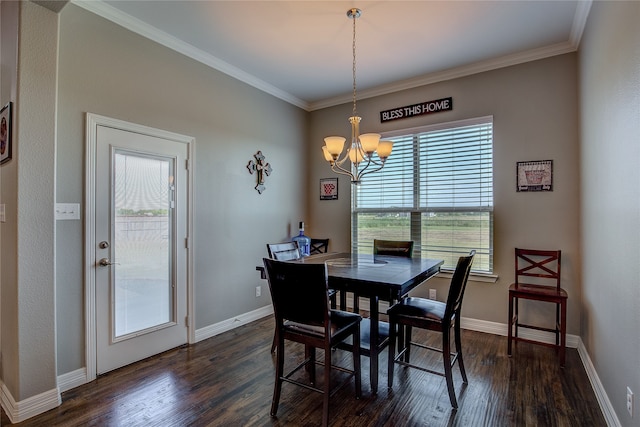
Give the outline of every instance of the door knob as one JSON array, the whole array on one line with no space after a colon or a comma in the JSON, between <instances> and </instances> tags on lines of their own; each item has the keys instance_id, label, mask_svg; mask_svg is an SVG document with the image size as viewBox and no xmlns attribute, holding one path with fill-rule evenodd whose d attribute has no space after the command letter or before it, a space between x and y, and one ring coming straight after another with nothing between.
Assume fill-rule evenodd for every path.
<instances>
[{"instance_id":1,"label":"door knob","mask_svg":"<svg viewBox=\"0 0 640 427\"><path fill-rule=\"evenodd\" d=\"M108 266L116 264L117 263L113 263L107 258L103 258L99 260L98 263L101 266Z\"/></svg>"}]
</instances>

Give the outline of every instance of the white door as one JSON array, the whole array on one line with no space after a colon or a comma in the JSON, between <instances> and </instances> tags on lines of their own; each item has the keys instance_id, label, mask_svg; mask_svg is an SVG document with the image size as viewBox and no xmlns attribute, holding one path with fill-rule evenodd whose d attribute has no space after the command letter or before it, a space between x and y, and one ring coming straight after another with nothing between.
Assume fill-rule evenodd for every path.
<instances>
[{"instance_id":1,"label":"white door","mask_svg":"<svg viewBox=\"0 0 640 427\"><path fill-rule=\"evenodd\" d=\"M187 343L189 334L187 312L188 262L188 183L187 162L189 151L188 144L150 134L99 124L95 127L95 235L94 239L96 370L100 374Z\"/></svg>"}]
</instances>

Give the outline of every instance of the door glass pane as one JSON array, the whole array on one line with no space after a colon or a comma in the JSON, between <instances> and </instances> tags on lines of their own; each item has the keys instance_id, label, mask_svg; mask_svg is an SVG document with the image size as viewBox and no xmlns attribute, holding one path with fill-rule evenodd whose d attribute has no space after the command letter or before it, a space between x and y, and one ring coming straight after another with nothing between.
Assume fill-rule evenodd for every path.
<instances>
[{"instance_id":1,"label":"door glass pane","mask_svg":"<svg viewBox=\"0 0 640 427\"><path fill-rule=\"evenodd\" d=\"M116 151L114 155L114 232L113 253L114 259L112 285L113 328L116 338L139 332L151 328L155 329L174 320L172 274L172 215L174 195L173 178L173 160L159 157L151 157L124 151Z\"/></svg>"}]
</instances>

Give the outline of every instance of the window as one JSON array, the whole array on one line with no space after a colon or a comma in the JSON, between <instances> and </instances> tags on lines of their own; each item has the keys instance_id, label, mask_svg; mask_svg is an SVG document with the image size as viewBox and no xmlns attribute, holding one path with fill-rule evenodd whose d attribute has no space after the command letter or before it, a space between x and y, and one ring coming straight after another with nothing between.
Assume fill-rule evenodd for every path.
<instances>
[{"instance_id":1,"label":"window","mask_svg":"<svg viewBox=\"0 0 640 427\"><path fill-rule=\"evenodd\" d=\"M493 206L492 117L480 118L384 134L382 138L394 141L392 154L382 170L365 176L361 184L353 187L352 212L352 250L362 253L372 253L373 239L410 240L415 241L414 256L446 260L442 268L454 269L459 256L475 249L476 255L472 269L477 272L491 273L493 269Z\"/></svg>"}]
</instances>

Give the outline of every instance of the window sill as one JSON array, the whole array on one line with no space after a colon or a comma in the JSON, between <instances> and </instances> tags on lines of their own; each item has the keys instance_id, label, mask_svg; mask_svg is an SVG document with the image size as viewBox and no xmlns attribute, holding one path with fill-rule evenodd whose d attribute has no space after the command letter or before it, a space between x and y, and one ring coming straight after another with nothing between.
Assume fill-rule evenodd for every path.
<instances>
[{"instance_id":1,"label":"window sill","mask_svg":"<svg viewBox=\"0 0 640 427\"><path fill-rule=\"evenodd\" d=\"M498 279L498 275L494 274L487 273L471 272L469 276L469 280L474 282L495 283ZM455 270L449 269L442 269L437 275L437 277L442 278L451 279Z\"/></svg>"}]
</instances>

